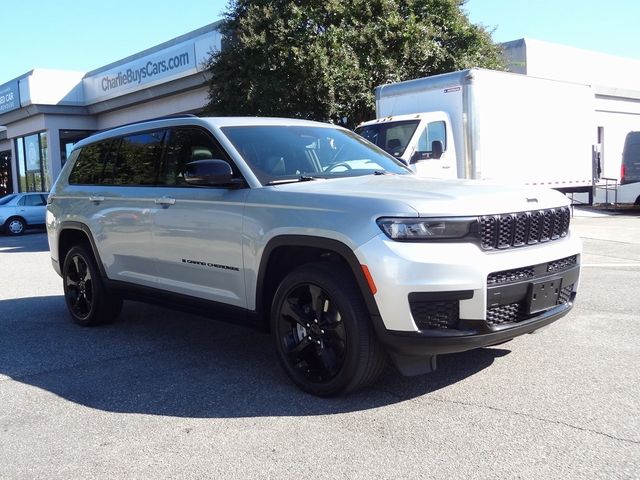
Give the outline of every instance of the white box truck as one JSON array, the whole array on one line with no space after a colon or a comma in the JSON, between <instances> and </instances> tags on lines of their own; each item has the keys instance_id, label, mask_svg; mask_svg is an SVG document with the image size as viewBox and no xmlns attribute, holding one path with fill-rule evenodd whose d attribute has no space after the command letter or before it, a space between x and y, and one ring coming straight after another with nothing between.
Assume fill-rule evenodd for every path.
<instances>
[{"instance_id":1,"label":"white box truck","mask_svg":"<svg viewBox=\"0 0 640 480\"><path fill-rule=\"evenodd\" d=\"M476 68L376 87L376 119L359 125L355 131L406 163L419 175L431 177L477 179L551 187L564 192L591 192L598 174L597 157L597 133L594 127L594 94L590 86L586 85L531 77L517 74Z\"/></svg>"}]
</instances>

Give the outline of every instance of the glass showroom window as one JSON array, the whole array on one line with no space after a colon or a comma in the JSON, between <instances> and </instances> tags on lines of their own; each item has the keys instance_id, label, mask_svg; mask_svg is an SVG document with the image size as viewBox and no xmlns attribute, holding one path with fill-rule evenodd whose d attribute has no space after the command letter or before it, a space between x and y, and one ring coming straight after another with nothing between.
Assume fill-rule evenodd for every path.
<instances>
[{"instance_id":1,"label":"glass showroom window","mask_svg":"<svg viewBox=\"0 0 640 480\"><path fill-rule=\"evenodd\" d=\"M16 146L19 180L19 191L47 191L51 188L50 170L48 154L48 140L46 132L41 132L16 139Z\"/></svg>"},{"instance_id":2,"label":"glass showroom window","mask_svg":"<svg viewBox=\"0 0 640 480\"><path fill-rule=\"evenodd\" d=\"M79 141L89 136L96 132L93 130L59 130L60 150L61 166L63 166L68 158L75 144Z\"/></svg>"}]
</instances>

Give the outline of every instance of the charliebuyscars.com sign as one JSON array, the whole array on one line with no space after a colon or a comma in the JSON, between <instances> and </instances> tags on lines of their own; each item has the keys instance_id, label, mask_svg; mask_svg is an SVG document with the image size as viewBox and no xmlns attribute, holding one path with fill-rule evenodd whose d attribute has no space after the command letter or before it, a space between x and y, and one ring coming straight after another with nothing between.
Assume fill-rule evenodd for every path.
<instances>
[{"instance_id":1,"label":"charliebuyscars.com sign","mask_svg":"<svg viewBox=\"0 0 640 480\"><path fill-rule=\"evenodd\" d=\"M19 90L19 86L18 81L14 81L6 83L0 86L0 115L16 109L20 108Z\"/></svg>"},{"instance_id":2,"label":"charliebuyscars.com sign","mask_svg":"<svg viewBox=\"0 0 640 480\"><path fill-rule=\"evenodd\" d=\"M139 89L163 79L181 74L195 73L197 69L195 50L193 43L186 43L127 63L106 71L98 73L83 80L86 99L91 103Z\"/></svg>"}]
</instances>

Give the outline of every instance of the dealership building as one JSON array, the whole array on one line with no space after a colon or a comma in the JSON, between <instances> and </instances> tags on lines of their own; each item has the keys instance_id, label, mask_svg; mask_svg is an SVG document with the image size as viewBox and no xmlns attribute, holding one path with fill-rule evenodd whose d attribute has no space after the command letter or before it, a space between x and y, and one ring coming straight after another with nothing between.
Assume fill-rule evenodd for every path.
<instances>
[{"instance_id":1,"label":"dealership building","mask_svg":"<svg viewBox=\"0 0 640 480\"><path fill-rule=\"evenodd\" d=\"M221 36L216 22L88 73L37 69L0 85L0 195L16 191L48 191L75 143L97 131L141 120L179 113L200 113L208 102L207 73L205 64L211 53L221 49ZM516 73L590 85L594 93L593 147L598 150L603 176L615 180L620 178L620 165L625 138L629 132L640 132L640 61L528 39L522 39L502 44L510 70ZM640 183L616 188L620 201L633 201L640 198ZM541 135L540 153L544 155L544 139Z\"/></svg>"},{"instance_id":2,"label":"dealership building","mask_svg":"<svg viewBox=\"0 0 640 480\"><path fill-rule=\"evenodd\" d=\"M221 49L221 39L216 22L141 52L87 73L81 72L36 69L0 85L0 195L18 191L48 191L75 143L97 131L145 119L180 113L200 113L208 100L207 77L205 64L211 53Z\"/></svg>"}]
</instances>

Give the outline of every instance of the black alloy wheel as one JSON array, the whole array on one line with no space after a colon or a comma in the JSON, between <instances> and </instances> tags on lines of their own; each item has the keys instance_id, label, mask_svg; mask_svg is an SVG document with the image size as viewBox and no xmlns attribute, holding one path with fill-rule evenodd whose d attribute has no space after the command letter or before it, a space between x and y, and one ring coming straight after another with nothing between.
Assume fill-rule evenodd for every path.
<instances>
[{"instance_id":1,"label":"black alloy wheel","mask_svg":"<svg viewBox=\"0 0 640 480\"><path fill-rule=\"evenodd\" d=\"M65 278L66 296L69 307L74 316L81 319L86 319L90 314L94 306L93 282L89 268L86 259L77 253L71 256L71 261Z\"/></svg>"},{"instance_id":2,"label":"black alloy wheel","mask_svg":"<svg viewBox=\"0 0 640 480\"><path fill-rule=\"evenodd\" d=\"M94 259L82 246L75 246L66 255L63 267L63 288L67 306L75 322L84 326L91 326L110 322L118 316L122 307L122 300L118 297L109 294L104 286Z\"/></svg>"},{"instance_id":3,"label":"black alloy wheel","mask_svg":"<svg viewBox=\"0 0 640 480\"><path fill-rule=\"evenodd\" d=\"M308 381L321 383L330 381L337 375L344 366L347 335L342 319L342 315L336 305L322 288L314 284L306 283L297 286L290 290L282 306L279 319L280 323L281 340L290 363L296 371Z\"/></svg>"},{"instance_id":4,"label":"black alloy wheel","mask_svg":"<svg viewBox=\"0 0 640 480\"><path fill-rule=\"evenodd\" d=\"M375 381L385 364L386 357L374 334L370 319L359 291L351 274L341 264L332 262L321 262L302 266L288 274L278 288L273 303L271 325L278 357L286 373L302 390L316 395L325 396L347 393L361 388Z\"/></svg>"}]
</instances>

